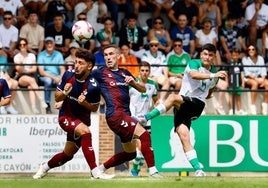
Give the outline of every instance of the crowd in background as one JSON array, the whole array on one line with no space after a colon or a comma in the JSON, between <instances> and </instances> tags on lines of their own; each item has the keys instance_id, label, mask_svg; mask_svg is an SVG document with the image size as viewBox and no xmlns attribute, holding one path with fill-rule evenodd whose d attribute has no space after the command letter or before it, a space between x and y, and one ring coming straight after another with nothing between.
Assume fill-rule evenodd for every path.
<instances>
[{"instance_id":1,"label":"crowd in background","mask_svg":"<svg viewBox=\"0 0 268 188\"><path fill-rule=\"evenodd\" d=\"M1 76L6 79L12 92L11 105L0 108L1 114L18 114L12 102L16 95L16 88L22 87L30 89L29 94L32 112L36 114L41 113L37 108L36 99L39 99L40 105L49 114L53 112L51 108L51 88L58 84L65 70L71 69L74 62L74 55L77 48L82 47L95 54L96 62L96 67L104 65L102 47L108 44L118 44L121 50L119 62L121 66L131 71L134 76L138 76L138 63L145 60L152 65L151 78L157 82L163 92L160 92L160 102L165 100L171 87L177 92L180 88L184 68L191 58L198 58L203 45L207 43L215 44L217 48L215 63L219 68L228 71L229 75L228 79L220 79L217 86L220 91L228 90L236 96L234 101L229 97L228 113L223 108L225 92L219 92L218 99L218 105L214 107L219 114L232 114L237 113L241 115L248 114L241 107L241 91L245 86L255 91L261 88L268 90L267 72L264 65L268 60L268 6L266 0L148 0L16 0L1 0L0 5L0 60ZM73 23L79 20L87 20L94 27L94 34L90 40L85 43L74 41L71 31ZM248 112L253 115L257 114L256 104L257 92L251 92L251 104ZM264 98L262 105L262 114L267 114L268 102L268 92L263 92ZM146 20L146 25L140 25L140 12L150 13L151 17ZM41 84L45 87L44 99L37 89ZM125 14L120 20L120 13ZM102 110L104 104L100 104ZM245 65L244 69L241 65Z\"/></svg>"}]
</instances>

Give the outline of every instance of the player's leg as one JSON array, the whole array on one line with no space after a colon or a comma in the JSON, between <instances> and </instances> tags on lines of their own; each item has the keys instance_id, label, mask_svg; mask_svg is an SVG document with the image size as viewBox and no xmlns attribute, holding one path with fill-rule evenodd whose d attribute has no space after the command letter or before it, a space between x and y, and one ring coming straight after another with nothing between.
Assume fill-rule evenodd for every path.
<instances>
[{"instance_id":1,"label":"player's leg","mask_svg":"<svg viewBox=\"0 0 268 188\"><path fill-rule=\"evenodd\" d=\"M144 162L144 158L141 152L141 144L139 139L135 139L136 147L136 151L137 155L135 159L132 160L133 164L132 162L131 174L134 176L138 176L139 173L142 166L143 166Z\"/></svg>"},{"instance_id":2,"label":"player's leg","mask_svg":"<svg viewBox=\"0 0 268 188\"><path fill-rule=\"evenodd\" d=\"M47 172L51 169L57 167L58 167L64 164L72 159L74 154L78 151L79 147L78 149L76 145L74 142L66 142L65 146L64 151L57 154L52 157L48 162L43 162L45 163L40 164L39 168L37 172L33 177L34 179L38 179L42 178L47 175Z\"/></svg>"},{"instance_id":3,"label":"player's leg","mask_svg":"<svg viewBox=\"0 0 268 188\"><path fill-rule=\"evenodd\" d=\"M198 159L196 151L193 147L190 141L190 133L189 129L186 125L182 124L181 124L176 128L176 132L180 138L186 157L192 166L195 170L196 172L196 176L204 176L207 175L203 172Z\"/></svg>"}]
</instances>

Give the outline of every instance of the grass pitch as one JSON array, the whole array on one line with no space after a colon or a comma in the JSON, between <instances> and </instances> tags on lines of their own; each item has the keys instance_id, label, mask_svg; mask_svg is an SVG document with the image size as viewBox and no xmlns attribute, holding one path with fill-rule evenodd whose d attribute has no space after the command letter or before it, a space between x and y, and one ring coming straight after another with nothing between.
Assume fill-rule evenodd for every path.
<instances>
[{"instance_id":1,"label":"grass pitch","mask_svg":"<svg viewBox=\"0 0 268 188\"><path fill-rule=\"evenodd\" d=\"M162 179L154 179L147 177L116 176L113 180L93 180L85 176L57 176L49 176L39 180L33 180L30 176L24 177L7 177L1 178L0 174L0 187L3 188L181 188L223 188L263 188L268 187L268 177L190 177L166 176Z\"/></svg>"}]
</instances>

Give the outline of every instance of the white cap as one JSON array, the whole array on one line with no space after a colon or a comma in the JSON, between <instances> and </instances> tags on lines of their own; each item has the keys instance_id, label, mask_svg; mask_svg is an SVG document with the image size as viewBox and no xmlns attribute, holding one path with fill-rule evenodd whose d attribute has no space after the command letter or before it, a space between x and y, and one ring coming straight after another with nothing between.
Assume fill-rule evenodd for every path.
<instances>
[{"instance_id":1,"label":"white cap","mask_svg":"<svg viewBox=\"0 0 268 188\"><path fill-rule=\"evenodd\" d=\"M53 37L49 36L47 37L46 37L44 41L46 41L44 42L50 41L54 43L55 41Z\"/></svg>"},{"instance_id":2,"label":"white cap","mask_svg":"<svg viewBox=\"0 0 268 188\"><path fill-rule=\"evenodd\" d=\"M78 43L74 41L70 43L69 48L79 48L80 47Z\"/></svg>"}]
</instances>

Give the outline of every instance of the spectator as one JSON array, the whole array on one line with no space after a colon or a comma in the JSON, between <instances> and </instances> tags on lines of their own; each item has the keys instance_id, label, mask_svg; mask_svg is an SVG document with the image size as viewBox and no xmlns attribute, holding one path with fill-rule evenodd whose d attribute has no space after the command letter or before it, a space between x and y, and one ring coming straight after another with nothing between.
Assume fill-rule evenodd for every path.
<instances>
[{"instance_id":1,"label":"spectator","mask_svg":"<svg viewBox=\"0 0 268 188\"><path fill-rule=\"evenodd\" d=\"M268 91L268 80L266 79L267 73L263 57L259 55L256 46L252 45L248 45L248 52L246 56L242 58L242 63L244 67L245 77L245 84L249 86L252 91L251 92L251 100L250 111L252 115L256 115L257 114L256 105L256 101L258 92L255 91L259 88L263 88ZM264 92L264 99L262 105L262 113L263 115L267 115L267 114L268 92Z\"/></svg>"},{"instance_id":2,"label":"spectator","mask_svg":"<svg viewBox=\"0 0 268 188\"><path fill-rule=\"evenodd\" d=\"M77 41L80 47L84 48L88 50L92 53L94 53L94 52L96 48L96 46L95 31L93 27L93 34L91 38L89 38L91 39L85 42L79 42ZM81 12L81 14L80 12L77 16L77 20L79 21L82 20L87 21L87 18L86 13Z\"/></svg>"},{"instance_id":3,"label":"spectator","mask_svg":"<svg viewBox=\"0 0 268 188\"><path fill-rule=\"evenodd\" d=\"M10 97L11 99L10 90L7 83L5 79L1 78L0 79L0 102L1 106L0 108L2 108L10 103ZM0 112L2 115L1 111Z\"/></svg>"},{"instance_id":4,"label":"spectator","mask_svg":"<svg viewBox=\"0 0 268 188\"><path fill-rule=\"evenodd\" d=\"M55 50L55 41L53 37L46 37L45 40L45 50L44 50L38 54L37 60L37 64L39 64L38 69L40 75L39 80L43 83L45 88L44 92L45 96L45 101L48 107L47 106L46 111L47 115L52 113L51 108L50 101L51 103L51 89L56 86L55 85L60 83L61 77L65 71L65 67L60 65L64 65L64 60L62 55L59 51ZM55 66L51 65L45 65L48 64L55 64Z\"/></svg>"},{"instance_id":5,"label":"spectator","mask_svg":"<svg viewBox=\"0 0 268 188\"><path fill-rule=\"evenodd\" d=\"M257 38L261 38L262 33L266 26L268 22L268 13L267 15L268 9L268 4L267 6L264 2L264 0L254 0L254 2L246 7L245 14L245 18L249 25L248 28L249 35L248 38L249 45L250 44L256 45Z\"/></svg>"},{"instance_id":6,"label":"spectator","mask_svg":"<svg viewBox=\"0 0 268 188\"><path fill-rule=\"evenodd\" d=\"M154 6L153 11L153 18L159 17L160 16L162 11L163 11L167 14L168 14L174 4L174 0L149 0L149 4L150 3Z\"/></svg>"},{"instance_id":7,"label":"spectator","mask_svg":"<svg viewBox=\"0 0 268 188\"><path fill-rule=\"evenodd\" d=\"M215 2L214 0L205 0L204 2L199 5L199 9L198 14L199 12L198 19L199 23L203 23L206 17L207 18L211 20L212 28L216 31L214 32L218 32L218 28L220 27L222 23L220 10L218 6Z\"/></svg>"},{"instance_id":8,"label":"spectator","mask_svg":"<svg viewBox=\"0 0 268 188\"><path fill-rule=\"evenodd\" d=\"M9 89L12 89L10 99L10 103L5 106L1 106L0 109L0 113L3 114L8 114L6 113L14 114L18 114L18 111L14 108L13 103L14 99L16 95L16 89L18 88L18 84L17 80L14 79L10 77L8 72L9 66L8 68L7 54L4 52L2 43L0 41L0 77L6 80L6 81L8 85Z\"/></svg>"},{"instance_id":9,"label":"spectator","mask_svg":"<svg viewBox=\"0 0 268 188\"><path fill-rule=\"evenodd\" d=\"M128 44L123 44L120 47L121 52L120 57L118 60L119 67L126 69L130 72L133 76L138 77L139 73L139 65L138 60L134 55L130 53L130 45Z\"/></svg>"},{"instance_id":10,"label":"spectator","mask_svg":"<svg viewBox=\"0 0 268 188\"><path fill-rule=\"evenodd\" d=\"M191 0L180 0L182 1L178 1L173 5L171 10L169 11L168 16L171 22L171 28L174 26L178 25L178 17L182 14L184 14L187 18L187 24L191 29L195 29L197 25L198 21L197 19L198 15L198 8L196 4Z\"/></svg>"},{"instance_id":11,"label":"spectator","mask_svg":"<svg viewBox=\"0 0 268 188\"><path fill-rule=\"evenodd\" d=\"M1 1L0 2L0 15L4 16L4 12L7 11L11 11L13 16L14 16L14 19L12 20L12 24L17 25L15 26L19 28L27 22L26 16L27 14L27 12L24 6L21 1L22 0L3 0Z\"/></svg>"},{"instance_id":12,"label":"spectator","mask_svg":"<svg viewBox=\"0 0 268 188\"><path fill-rule=\"evenodd\" d=\"M87 21L92 25L95 31L98 31L103 28L103 25L100 20L101 20L105 17L108 16L108 12L104 13L101 15L99 11L99 6L106 6L102 1L98 1L100 0L94 2L93 0L80 0L76 5L74 8L75 19L79 13L85 13L87 17ZM98 21L99 19L99 23Z\"/></svg>"},{"instance_id":13,"label":"spectator","mask_svg":"<svg viewBox=\"0 0 268 188\"><path fill-rule=\"evenodd\" d=\"M14 56L16 53L16 46L18 39L18 29L14 26L12 25L13 15L11 11L5 11L4 14L4 18L3 16L4 21L3 24L0 25L0 42L2 43L2 47L5 52L8 56L8 62L10 62L12 61Z\"/></svg>"},{"instance_id":14,"label":"spectator","mask_svg":"<svg viewBox=\"0 0 268 188\"><path fill-rule=\"evenodd\" d=\"M21 29L20 30L19 37L27 39L28 43L27 48L28 51L36 55L42 51L44 47L44 38L45 32L44 27L39 24L38 21L38 16L37 12L31 11L30 11L28 15L28 20L29 20L27 24L23 25Z\"/></svg>"},{"instance_id":15,"label":"spectator","mask_svg":"<svg viewBox=\"0 0 268 188\"><path fill-rule=\"evenodd\" d=\"M133 13L137 15L139 15L140 9L148 7L147 1L143 0L132 0L133 9Z\"/></svg>"},{"instance_id":16,"label":"spectator","mask_svg":"<svg viewBox=\"0 0 268 188\"><path fill-rule=\"evenodd\" d=\"M107 5L108 9L111 14L111 16L115 25L114 24L114 28L115 32L118 32L119 28L118 21L118 15L120 10L127 14L132 13L133 13L133 5L131 1L132 0L104 0L105 4Z\"/></svg>"},{"instance_id":17,"label":"spectator","mask_svg":"<svg viewBox=\"0 0 268 188\"><path fill-rule=\"evenodd\" d=\"M172 40L171 40L169 32L164 27L164 19L163 21L162 17L157 17L154 19L153 26L149 31L148 34L148 38L149 42L152 38L157 38L159 42L159 50L161 50L164 54L168 54L171 50L172 46Z\"/></svg>"},{"instance_id":18,"label":"spectator","mask_svg":"<svg viewBox=\"0 0 268 188\"><path fill-rule=\"evenodd\" d=\"M159 98L159 102L161 102L165 101L170 85L170 83L168 77L168 71L166 58L164 54L160 51L158 49L159 41L155 38L149 42L149 50L146 50L142 56L141 61L145 61L151 64L151 73L150 78L162 86L161 89L164 90L160 92Z\"/></svg>"},{"instance_id":19,"label":"spectator","mask_svg":"<svg viewBox=\"0 0 268 188\"><path fill-rule=\"evenodd\" d=\"M30 91L29 90L29 95L31 106L32 111L35 115L40 113L36 105L36 96L40 101L40 103L42 108L46 108L47 106L38 90L38 85L36 81L37 66L35 65L36 63L36 58L35 54L27 52L27 47L28 43L26 39L19 39L18 43L19 49L19 53L18 53L14 56L14 60L16 72L16 76L18 81L19 86L23 87L27 87ZM28 64L26 65L23 64Z\"/></svg>"},{"instance_id":20,"label":"spectator","mask_svg":"<svg viewBox=\"0 0 268 188\"><path fill-rule=\"evenodd\" d=\"M170 83L175 87L173 88L177 91L180 90L183 76L184 75L184 71L186 66L190 60L191 59L189 54L183 50L183 44L182 39L178 38L173 41L173 50L167 55L168 73Z\"/></svg>"},{"instance_id":21,"label":"spectator","mask_svg":"<svg viewBox=\"0 0 268 188\"><path fill-rule=\"evenodd\" d=\"M223 25L219 30L219 39L220 53L223 59L223 61L228 62L232 61L231 60L231 53L230 51L235 48L237 44L239 44L241 48L241 50L246 52L247 50L247 48L244 39L242 38L242 34L241 30L237 27L236 26L237 19L236 18L233 14L228 14L224 24ZM239 55L243 56L245 54L243 53Z\"/></svg>"},{"instance_id":22,"label":"spectator","mask_svg":"<svg viewBox=\"0 0 268 188\"><path fill-rule=\"evenodd\" d=\"M187 26L188 20L187 21L187 16L184 14L182 14L178 16L177 26L175 26L171 29L170 34L172 40L174 40L177 38L181 38L183 41L183 47L184 51L185 51L190 54L190 55L192 58L195 52L195 47L194 34L191 28Z\"/></svg>"},{"instance_id":23,"label":"spectator","mask_svg":"<svg viewBox=\"0 0 268 188\"><path fill-rule=\"evenodd\" d=\"M73 10L71 4L69 4L68 0L47 0L44 5L40 11L41 14L45 15L45 20L44 18L45 24L44 22L45 28L51 25L53 25L54 19L55 13L56 15L59 11L61 13L63 17L64 23L67 27L71 28L73 24L69 17L68 12Z\"/></svg>"},{"instance_id":24,"label":"spectator","mask_svg":"<svg viewBox=\"0 0 268 188\"><path fill-rule=\"evenodd\" d=\"M113 22L111 18L112 17L107 17L103 19L103 22L104 28L98 31L96 35L96 38L99 44L100 44L102 40L107 39L109 39L111 43L112 44L116 44L117 40L116 42L116 35L114 31L113 30Z\"/></svg>"},{"instance_id":25,"label":"spectator","mask_svg":"<svg viewBox=\"0 0 268 188\"><path fill-rule=\"evenodd\" d=\"M26 9L30 11L33 11L38 13L39 11L40 13L40 11L44 5L44 2L47 2L43 0L24 0L25 2L24 4ZM42 16L39 14L38 14L38 16Z\"/></svg>"},{"instance_id":26,"label":"spectator","mask_svg":"<svg viewBox=\"0 0 268 188\"><path fill-rule=\"evenodd\" d=\"M241 98L242 90L245 86L244 76L244 72L241 61L239 59L239 52L237 48L234 48L231 52L231 62L229 63L231 66L227 68L228 72L229 90L231 90L231 92L229 92L229 104L228 102L229 108L229 115L234 115L235 113L235 106L236 104L238 114L241 115L247 115L247 114L242 108Z\"/></svg>"},{"instance_id":27,"label":"spectator","mask_svg":"<svg viewBox=\"0 0 268 188\"><path fill-rule=\"evenodd\" d=\"M117 35L119 37L119 46L121 46L123 44L130 43L131 49L136 52L144 48L144 37L148 36L147 35L147 34L141 27L137 26L137 17L136 15L132 13L127 16L127 24L126 26L122 26L120 30Z\"/></svg>"},{"instance_id":28,"label":"spectator","mask_svg":"<svg viewBox=\"0 0 268 188\"><path fill-rule=\"evenodd\" d=\"M78 48L80 47L78 43L74 41L70 43L69 48L69 56L65 58L65 64L69 66L66 67L67 70L72 71L75 63L75 58L76 58L75 54Z\"/></svg>"},{"instance_id":29,"label":"spectator","mask_svg":"<svg viewBox=\"0 0 268 188\"><path fill-rule=\"evenodd\" d=\"M64 57L66 57L70 54L68 54L69 50L69 45L71 42L73 38L71 31L71 29L64 25L64 18L62 14L63 13L57 12L54 16L53 20L54 24L49 26L45 29L45 37L47 37L49 36L54 38L55 42L55 49L59 51L63 54Z\"/></svg>"}]
</instances>

